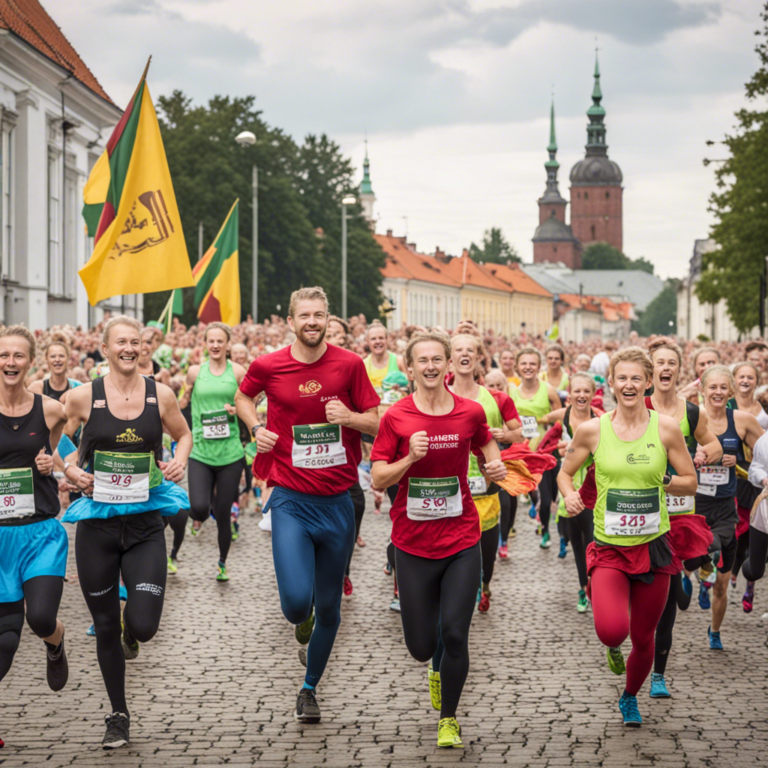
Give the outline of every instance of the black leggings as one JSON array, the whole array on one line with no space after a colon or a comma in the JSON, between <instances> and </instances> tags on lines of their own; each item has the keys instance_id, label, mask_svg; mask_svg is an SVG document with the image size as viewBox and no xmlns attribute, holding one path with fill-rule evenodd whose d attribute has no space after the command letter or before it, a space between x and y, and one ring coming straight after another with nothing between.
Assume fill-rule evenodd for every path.
<instances>
[{"instance_id":1,"label":"black leggings","mask_svg":"<svg viewBox=\"0 0 768 768\"><path fill-rule=\"evenodd\" d=\"M565 518L569 538L576 563L580 587L586 590L588 582L586 559L586 548L593 540L593 511L585 508L581 513L575 516Z\"/></svg>"},{"instance_id":2,"label":"black leggings","mask_svg":"<svg viewBox=\"0 0 768 768\"><path fill-rule=\"evenodd\" d=\"M492 579L498 550L499 534L499 523L492 528L482 532L480 543L481 550L482 570L482 584L489 585Z\"/></svg>"},{"instance_id":3,"label":"black leggings","mask_svg":"<svg viewBox=\"0 0 768 768\"><path fill-rule=\"evenodd\" d=\"M165 517L163 519L164 527L170 527L173 533L173 542L170 557L177 560L178 553L185 537L186 527L190 510L188 509L178 510L176 515Z\"/></svg>"},{"instance_id":4,"label":"black leggings","mask_svg":"<svg viewBox=\"0 0 768 768\"><path fill-rule=\"evenodd\" d=\"M748 528L747 531L737 538L736 547L736 553L733 567L731 571L732 577L737 577L745 561L749 555L749 545L751 533L751 528Z\"/></svg>"},{"instance_id":5,"label":"black leggings","mask_svg":"<svg viewBox=\"0 0 768 768\"><path fill-rule=\"evenodd\" d=\"M75 550L80 586L92 617L96 634L97 656L113 712L128 713L125 695L125 659L121 644L121 615L119 595L119 582L121 575L129 595L122 615L126 629L133 638L141 642L148 642L157 633L162 613L167 575L166 550L163 523L158 512L148 512L100 520L87 520L77 523Z\"/></svg>"},{"instance_id":6,"label":"black leggings","mask_svg":"<svg viewBox=\"0 0 768 768\"><path fill-rule=\"evenodd\" d=\"M745 577L749 581L756 581L760 579L764 576L766 568L766 558L768 554L768 534L762 532L751 526L750 531L749 558L743 562L742 571Z\"/></svg>"},{"instance_id":7,"label":"black leggings","mask_svg":"<svg viewBox=\"0 0 768 768\"><path fill-rule=\"evenodd\" d=\"M445 558L430 559L408 554L395 547L396 568L400 595L401 615L406 646L411 655L421 663L432 659L438 647L438 629L444 649L440 667L442 698L441 718L454 717L469 670L468 636L480 581L481 557L479 544Z\"/></svg>"},{"instance_id":8,"label":"black leggings","mask_svg":"<svg viewBox=\"0 0 768 768\"><path fill-rule=\"evenodd\" d=\"M190 516L194 521L205 522L213 508L218 531L218 543L221 563L225 563L232 542L231 519L232 505L238 500L240 479L244 463L242 459L227 465L212 466L190 458L188 476L189 480Z\"/></svg>"},{"instance_id":9,"label":"black leggings","mask_svg":"<svg viewBox=\"0 0 768 768\"><path fill-rule=\"evenodd\" d=\"M681 574L670 575L670 587L666 605L656 629L655 637L654 672L664 675L672 642L673 627L675 623L677 610L680 597L683 591Z\"/></svg>"},{"instance_id":10,"label":"black leggings","mask_svg":"<svg viewBox=\"0 0 768 768\"><path fill-rule=\"evenodd\" d=\"M511 530L514 526L518 501L517 496L513 497L506 491L501 489L499 493L501 507L500 524L500 535L502 544L506 544Z\"/></svg>"},{"instance_id":11,"label":"black leggings","mask_svg":"<svg viewBox=\"0 0 768 768\"><path fill-rule=\"evenodd\" d=\"M540 503L539 514L539 518L541 523L542 533L548 532L551 513L552 504L557 498L558 492L557 477L560 467L559 462L557 466L544 472L539 488Z\"/></svg>"},{"instance_id":12,"label":"black leggings","mask_svg":"<svg viewBox=\"0 0 768 768\"><path fill-rule=\"evenodd\" d=\"M362 521L365 509L365 494L359 483L355 483L349 490L354 509L355 521L355 543L360 533ZM353 546L350 552L345 575L349 578L351 562L355 547Z\"/></svg>"},{"instance_id":13,"label":"black leggings","mask_svg":"<svg viewBox=\"0 0 768 768\"><path fill-rule=\"evenodd\" d=\"M19 601L0 603L0 681L8 672L19 644L24 620L26 602L26 616L27 622L34 633L41 638L49 637L56 631L58 611L63 591L63 578L56 576L38 576L30 579L23 583L24 598Z\"/></svg>"}]
</instances>

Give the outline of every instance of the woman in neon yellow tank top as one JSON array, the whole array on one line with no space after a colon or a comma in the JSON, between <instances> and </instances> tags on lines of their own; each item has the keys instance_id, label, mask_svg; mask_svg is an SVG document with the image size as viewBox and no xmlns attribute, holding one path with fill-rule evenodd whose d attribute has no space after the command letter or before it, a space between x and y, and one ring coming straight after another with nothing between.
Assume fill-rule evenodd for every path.
<instances>
[{"instance_id":1,"label":"woman in neon yellow tank top","mask_svg":"<svg viewBox=\"0 0 768 768\"><path fill-rule=\"evenodd\" d=\"M375 321L367 328L366 338L371 354L364 359L365 367L372 385L380 396L383 392L383 381L387 374L400 370L404 372L404 367L400 358L395 353L387 351L387 331L383 324Z\"/></svg>"},{"instance_id":2,"label":"woman in neon yellow tank top","mask_svg":"<svg viewBox=\"0 0 768 768\"><path fill-rule=\"evenodd\" d=\"M572 479L591 454L594 458L597 498L594 510L594 543L589 546L587 558L596 635L608 648L609 666L619 675L625 670L619 646L631 633L632 650L626 664L627 680L619 705L625 726L638 727L642 722L635 697L650 672L654 657L654 632L666 604L671 574L679 572L681 565L666 537L670 526L665 496L694 495L697 485L695 470L677 421L647 409L643 395L652 383L652 363L644 351L633 346L612 356L608 377L617 401L617 410L578 426L558 479L569 516L579 514L585 507ZM667 475L668 461L677 474Z\"/></svg>"}]
</instances>

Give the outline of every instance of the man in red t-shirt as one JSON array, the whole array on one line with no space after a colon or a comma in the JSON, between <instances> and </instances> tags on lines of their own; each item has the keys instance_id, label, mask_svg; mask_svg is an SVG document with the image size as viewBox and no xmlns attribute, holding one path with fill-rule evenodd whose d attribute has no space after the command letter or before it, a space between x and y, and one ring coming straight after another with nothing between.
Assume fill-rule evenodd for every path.
<instances>
[{"instance_id":1,"label":"man in red t-shirt","mask_svg":"<svg viewBox=\"0 0 768 768\"><path fill-rule=\"evenodd\" d=\"M260 475L267 466L267 486L274 487L268 504L272 511L272 535L273 557L283 613L296 626L297 640L309 644L306 656L307 676L297 699L296 720L311 723L320 722L320 713L314 691L326 666L340 622L340 607L345 569L354 544L354 509L348 490L357 481L361 452L360 433L376 435L379 421L377 413L379 398L368 378L363 361L353 353L324 342L328 319L328 300L321 287L299 289L291 295L288 322L297 339L291 346L257 358L251 365L235 398L238 414L255 436ZM267 427L258 424L254 398L264 392L269 403Z\"/></svg>"}]
</instances>

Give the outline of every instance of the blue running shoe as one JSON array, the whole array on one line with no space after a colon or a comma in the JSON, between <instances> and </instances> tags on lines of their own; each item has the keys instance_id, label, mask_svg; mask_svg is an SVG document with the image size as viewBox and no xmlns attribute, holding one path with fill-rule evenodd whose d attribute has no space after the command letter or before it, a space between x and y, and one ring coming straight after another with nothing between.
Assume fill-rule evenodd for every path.
<instances>
[{"instance_id":1,"label":"blue running shoe","mask_svg":"<svg viewBox=\"0 0 768 768\"><path fill-rule=\"evenodd\" d=\"M565 558L567 554L567 543L564 537L560 537L560 547L559 551L558 556L561 559Z\"/></svg>"},{"instance_id":2,"label":"blue running shoe","mask_svg":"<svg viewBox=\"0 0 768 768\"><path fill-rule=\"evenodd\" d=\"M529 511L529 516L531 519L535 519L537 514L535 504L532 503L530 508Z\"/></svg>"},{"instance_id":3,"label":"blue running shoe","mask_svg":"<svg viewBox=\"0 0 768 768\"><path fill-rule=\"evenodd\" d=\"M657 673L651 673L650 698L672 698L666 686L664 675Z\"/></svg>"},{"instance_id":4,"label":"blue running shoe","mask_svg":"<svg viewBox=\"0 0 768 768\"><path fill-rule=\"evenodd\" d=\"M690 578L687 574L683 573L682 576L682 586L684 591L688 596L692 596L692 583Z\"/></svg>"},{"instance_id":5,"label":"blue running shoe","mask_svg":"<svg viewBox=\"0 0 768 768\"><path fill-rule=\"evenodd\" d=\"M639 712L637 702L636 696L630 695L625 692L619 700L619 708L623 718L625 727L640 727L642 723L642 718Z\"/></svg>"},{"instance_id":6,"label":"blue running shoe","mask_svg":"<svg viewBox=\"0 0 768 768\"><path fill-rule=\"evenodd\" d=\"M122 601L127 601L128 594L127 592L127 588L123 585L121 584L119 588L119 600Z\"/></svg>"},{"instance_id":7,"label":"blue running shoe","mask_svg":"<svg viewBox=\"0 0 768 768\"><path fill-rule=\"evenodd\" d=\"M89 637L94 637L96 636L94 623L93 625L92 623L88 629L87 628L86 635Z\"/></svg>"},{"instance_id":8,"label":"blue running shoe","mask_svg":"<svg viewBox=\"0 0 768 768\"><path fill-rule=\"evenodd\" d=\"M719 631L716 632L711 630L711 625L708 629L708 633L710 649L715 650L724 650L721 640Z\"/></svg>"},{"instance_id":9,"label":"blue running shoe","mask_svg":"<svg viewBox=\"0 0 768 768\"><path fill-rule=\"evenodd\" d=\"M710 597L708 588L705 582L701 581L699 589L699 595L698 599L699 605L702 610L706 610L710 609L711 605Z\"/></svg>"}]
</instances>

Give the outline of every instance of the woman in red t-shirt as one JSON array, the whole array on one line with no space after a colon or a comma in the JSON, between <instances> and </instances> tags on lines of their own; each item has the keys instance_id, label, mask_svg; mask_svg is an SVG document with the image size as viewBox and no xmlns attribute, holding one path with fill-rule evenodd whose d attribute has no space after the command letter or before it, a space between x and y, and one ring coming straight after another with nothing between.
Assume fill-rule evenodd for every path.
<instances>
[{"instance_id":1,"label":"woman in red t-shirt","mask_svg":"<svg viewBox=\"0 0 768 768\"><path fill-rule=\"evenodd\" d=\"M450 340L442 334L430 333L413 337L406 350L406 366L417 387L415 393L397 402L383 415L371 455L373 487L386 488L397 483L400 488L390 511L405 642L411 655L422 663L432 658L438 646L438 633L445 647L440 666L440 720L438 734L438 747L463 747L455 714L469 667L468 634L480 580L481 561L479 517L470 492L467 476L470 448L482 453L488 478L497 482L506 478L506 467L501 461L499 449L487 425L485 412L479 404L453 394L444 386L450 354Z\"/></svg>"}]
</instances>

